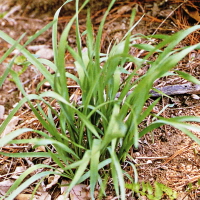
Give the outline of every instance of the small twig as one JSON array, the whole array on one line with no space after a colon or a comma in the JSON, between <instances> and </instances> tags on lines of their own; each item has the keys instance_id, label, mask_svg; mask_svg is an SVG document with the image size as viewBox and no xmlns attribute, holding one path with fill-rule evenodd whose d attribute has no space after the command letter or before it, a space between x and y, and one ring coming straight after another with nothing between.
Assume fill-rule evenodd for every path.
<instances>
[{"instance_id":1,"label":"small twig","mask_svg":"<svg viewBox=\"0 0 200 200\"><path fill-rule=\"evenodd\" d=\"M136 157L136 159L157 159L155 160L160 159L167 159L169 157L167 156L162 156L160 157Z\"/></svg>"},{"instance_id":2,"label":"small twig","mask_svg":"<svg viewBox=\"0 0 200 200\"><path fill-rule=\"evenodd\" d=\"M169 96L173 95L188 94L200 94L200 85L189 83L185 83L187 84L168 85L169 86L157 87L153 88L161 92ZM162 94L157 92L153 90L150 91L150 96L153 97L158 97L162 96ZM119 97L121 93L122 92L117 93L116 98L120 98ZM127 97L128 96L134 91L130 91L127 93Z\"/></svg>"},{"instance_id":3,"label":"small twig","mask_svg":"<svg viewBox=\"0 0 200 200\"><path fill-rule=\"evenodd\" d=\"M169 96L171 95L188 94L200 94L200 85L189 83L184 84L171 85L167 86L161 87L156 88L155 86L155 89L159 90ZM150 95L153 97L158 97L163 95L159 93L154 91L150 91Z\"/></svg>"},{"instance_id":4,"label":"small twig","mask_svg":"<svg viewBox=\"0 0 200 200\"><path fill-rule=\"evenodd\" d=\"M185 146L179 150L174 153L171 157L168 157L170 158L163 163L162 162L162 166L166 165L168 163L177 156L181 154L186 150L188 150L188 147L191 145L186 145L188 146Z\"/></svg>"},{"instance_id":5,"label":"small twig","mask_svg":"<svg viewBox=\"0 0 200 200\"><path fill-rule=\"evenodd\" d=\"M184 0L184 2L183 2L178 6L171 12L169 14L162 22L156 29L152 35L155 35L158 30L166 21L175 11L185 3L189 0Z\"/></svg>"}]
</instances>

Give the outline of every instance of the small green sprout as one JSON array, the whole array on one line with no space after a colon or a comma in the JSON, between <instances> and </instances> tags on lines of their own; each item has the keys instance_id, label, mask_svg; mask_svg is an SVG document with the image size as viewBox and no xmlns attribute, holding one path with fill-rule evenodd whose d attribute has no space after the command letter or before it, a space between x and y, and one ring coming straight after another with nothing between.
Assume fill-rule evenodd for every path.
<instances>
[{"instance_id":1,"label":"small green sprout","mask_svg":"<svg viewBox=\"0 0 200 200\"><path fill-rule=\"evenodd\" d=\"M126 188L131 190L135 193L142 196L146 196L149 200L160 200L164 195L169 197L172 200L177 198L177 192L172 190L172 189L161 183L155 182L153 187L148 181L147 183L143 182L141 184L139 183L126 184Z\"/></svg>"}]
</instances>

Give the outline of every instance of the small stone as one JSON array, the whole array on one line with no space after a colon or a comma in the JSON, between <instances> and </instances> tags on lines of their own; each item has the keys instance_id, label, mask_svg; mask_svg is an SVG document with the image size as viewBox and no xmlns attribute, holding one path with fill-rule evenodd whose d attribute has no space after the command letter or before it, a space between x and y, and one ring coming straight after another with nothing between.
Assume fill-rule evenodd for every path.
<instances>
[{"instance_id":1,"label":"small stone","mask_svg":"<svg viewBox=\"0 0 200 200\"><path fill-rule=\"evenodd\" d=\"M53 50L49 48L43 48L39 50L36 52L36 56L37 55L41 58L43 58L49 60L50 60L54 57Z\"/></svg>"},{"instance_id":2,"label":"small stone","mask_svg":"<svg viewBox=\"0 0 200 200\"><path fill-rule=\"evenodd\" d=\"M190 96L194 99L199 100L200 98L198 95L194 94L193 94Z\"/></svg>"},{"instance_id":3,"label":"small stone","mask_svg":"<svg viewBox=\"0 0 200 200\"><path fill-rule=\"evenodd\" d=\"M152 164L152 162L153 161L149 160L145 163L148 164Z\"/></svg>"}]
</instances>

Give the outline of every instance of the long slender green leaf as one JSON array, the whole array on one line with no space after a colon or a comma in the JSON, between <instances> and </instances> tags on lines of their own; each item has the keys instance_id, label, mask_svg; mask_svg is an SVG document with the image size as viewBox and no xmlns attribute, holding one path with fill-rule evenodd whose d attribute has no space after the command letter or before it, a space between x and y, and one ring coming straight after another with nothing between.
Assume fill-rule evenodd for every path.
<instances>
[{"instance_id":1,"label":"long slender green leaf","mask_svg":"<svg viewBox=\"0 0 200 200\"><path fill-rule=\"evenodd\" d=\"M115 152L112 151L110 147L108 149L110 153L112 160L113 165L115 168L117 174L115 175L117 175L120 189L120 195L122 200L123 200L127 199L125 197L125 185L123 175L122 170L120 166L120 164L115 153Z\"/></svg>"},{"instance_id":2,"label":"long slender green leaf","mask_svg":"<svg viewBox=\"0 0 200 200\"><path fill-rule=\"evenodd\" d=\"M19 176L19 177L14 183L8 190L6 193L7 196L9 194L16 190L17 187L18 189L18 187L26 177L36 170L41 169L39 168L44 168L42 169L47 168L54 169L54 168L48 165L40 164L32 166L29 168ZM12 196L9 196L8 199L12 199ZM25 183L26 188L28 185L28 184L26 185ZM0 199L2 199L1 197Z\"/></svg>"},{"instance_id":3,"label":"long slender green leaf","mask_svg":"<svg viewBox=\"0 0 200 200\"><path fill-rule=\"evenodd\" d=\"M22 54L26 57L28 61L38 68L39 71L43 74L50 84L52 87L53 85L53 81L52 76L48 71L45 66L40 63L37 58L34 57L29 51L24 48L19 44L17 44L16 47ZM15 45L16 44L15 40L14 40L5 33L1 31L0 32L0 38L1 38L7 42L12 45Z\"/></svg>"},{"instance_id":4,"label":"long slender green leaf","mask_svg":"<svg viewBox=\"0 0 200 200\"><path fill-rule=\"evenodd\" d=\"M80 178L84 173L89 163L91 157L91 153L90 151L86 151L81 161L81 165L78 168L73 179L68 188L66 192L66 196L68 196L69 193L72 189L78 182Z\"/></svg>"},{"instance_id":5,"label":"long slender green leaf","mask_svg":"<svg viewBox=\"0 0 200 200\"><path fill-rule=\"evenodd\" d=\"M10 49L9 48L0 59L0 63L1 63L10 55L15 48L18 43L19 45L19 43L23 38L25 36L25 32L13 45ZM1 77L0 78L0 87L2 87L2 83L3 84L5 80L8 75L11 68L17 55L10 61L10 64L9 62L8 66Z\"/></svg>"},{"instance_id":6,"label":"long slender green leaf","mask_svg":"<svg viewBox=\"0 0 200 200\"><path fill-rule=\"evenodd\" d=\"M110 157L109 159L107 159L103 161L98 164L98 170L102 169L110 164L112 160L111 159ZM89 169L89 171L85 173L82 177L80 177L79 181L76 183L78 184L82 182L91 176L91 172Z\"/></svg>"},{"instance_id":7,"label":"long slender green leaf","mask_svg":"<svg viewBox=\"0 0 200 200\"><path fill-rule=\"evenodd\" d=\"M90 9L88 9L87 12L87 20L86 24L87 28L87 37L86 41L88 50L88 55L91 60L93 56L93 50L94 40L92 28L92 24L90 16Z\"/></svg>"},{"instance_id":8,"label":"long slender green leaf","mask_svg":"<svg viewBox=\"0 0 200 200\"><path fill-rule=\"evenodd\" d=\"M47 176L51 174L55 174L55 172L49 171L45 171L47 172L42 172L37 174L33 176L23 183L17 188L15 189L11 195L8 195L10 196L5 199L10 200L16 199L14 198L19 194L31 184L43 177Z\"/></svg>"},{"instance_id":9,"label":"long slender green leaf","mask_svg":"<svg viewBox=\"0 0 200 200\"><path fill-rule=\"evenodd\" d=\"M6 135L2 138L0 140L0 147L2 147L9 143L9 142L21 134L27 132L31 131L34 129L26 128L22 128L24 129L19 129L12 132Z\"/></svg>"},{"instance_id":10,"label":"long slender green leaf","mask_svg":"<svg viewBox=\"0 0 200 200\"><path fill-rule=\"evenodd\" d=\"M0 154L4 156L11 157L22 158L27 157L25 158L30 157L51 157L51 155L49 153L45 152L29 152L23 153L25 152L15 153L5 153L1 151Z\"/></svg>"},{"instance_id":11,"label":"long slender green leaf","mask_svg":"<svg viewBox=\"0 0 200 200\"><path fill-rule=\"evenodd\" d=\"M187 80L196 84L199 84L200 86L200 81L198 79L191 75L187 73L181 71L175 70L175 72L179 74L179 76Z\"/></svg>"},{"instance_id":12,"label":"long slender green leaf","mask_svg":"<svg viewBox=\"0 0 200 200\"><path fill-rule=\"evenodd\" d=\"M90 178L90 190L91 198L94 199L94 192L95 188L98 178L98 169L100 154L101 144L101 140L98 140L97 139L93 140L93 141L91 153L90 170L91 173Z\"/></svg>"},{"instance_id":13,"label":"long slender green leaf","mask_svg":"<svg viewBox=\"0 0 200 200\"><path fill-rule=\"evenodd\" d=\"M57 61L58 57L57 42L58 42L57 39L58 39L57 37L58 31L57 26L58 28L58 20L59 14L63 6L68 3L72 1L73 0L67 0L56 12L54 16L54 21L55 23L53 24L52 33L52 41L54 56L54 61L57 66L58 63L58 59Z\"/></svg>"},{"instance_id":14,"label":"long slender green leaf","mask_svg":"<svg viewBox=\"0 0 200 200\"><path fill-rule=\"evenodd\" d=\"M10 62L5 70L3 74L0 78L0 86L1 88L8 75L10 71L10 70L12 67L14 63L14 61L16 57L16 55Z\"/></svg>"}]
</instances>

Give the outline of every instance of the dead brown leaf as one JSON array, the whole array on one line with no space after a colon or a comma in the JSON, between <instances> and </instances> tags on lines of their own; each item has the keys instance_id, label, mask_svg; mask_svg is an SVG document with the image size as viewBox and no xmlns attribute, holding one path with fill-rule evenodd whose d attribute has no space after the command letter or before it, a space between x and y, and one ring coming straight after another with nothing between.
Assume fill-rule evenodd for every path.
<instances>
[{"instance_id":1,"label":"dead brown leaf","mask_svg":"<svg viewBox=\"0 0 200 200\"><path fill-rule=\"evenodd\" d=\"M18 177L28 168L25 166L20 166L16 167L15 171L14 171L12 176L11 177L11 178L16 179L20 178Z\"/></svg>"},{"instance_id":2,"label":"dead brown leaf","mask_svg":"<svg viewBox=\"0 0 200 200\"><path fill-rule=\"evenodd\" d=\"M4 131L3 132L0 137L2 138L13 130L14 130L14 129L18 123L19 119L19 117L17 116L13 116L13 117L6 127Z\"/></svg>"},{"instance_id":3,"label":"dead brown leaf","mask_svg":"<svg viewBox=\"0 0 200 200\"><path fill-rule=\"evenodd\" d=\"M0 106L0 120L3 119L5 111L5 107L1 105Z\"/></svg>"},{"instance_id":4,"label":"dead brown leaf","mask_svg":"<svg viewBox=\"0 0 200 200\"><path fill-rule=\"evenodd\" d=\"M200 22L200 15L198 11L198 10L193 7L187 6L188 7L184 6L182 7L187 14L194 19L199 22Z\"/></svg>"},{"instance_id":5,"label":"dead brown leaf","mask_svg":"<svg viewBox=\"0 0 200 200\"><path fill-rule=\"evenodd\" d=\"M87 185L81 184L74 186L70 193L70 200L81 200L79 199L84 200L91 199L90 196L89 190L87 189ZM60 200L63 198L64 198L64 193L67 190L68 186L65 186L61 187L61 194L62 194L61 196L63 195L63 197L58 197L60 198L58 199ZM70 183L68 182L64 180L63 180L61 184L62 185L67 185Z\"/></svg>"},{"instance_id":6,"label":"dead brown leaf","mask_svg":"<svg viewBox=\"0 0 200 200\"><path fill-rule=\"evenodd\" d=\"M60 175L56 175L52 176L49 176L48 181L49 184L46 186L46 189L48 189L52 187L53 185L57 184L60 177Z\"/></svg>"},{"instance_id":7,"label":"dead brown leaf","mask_svg":"<svg viewBox=\"0 0 200 200\"><path fill-rule=\"evenodd\" d=\"M20 194L14 199L17 200L30 200L32 196L32 194ZM34 197L33 200L36 200Z\"/></svg>"},{"instance_id":8,"label":"dead brown leaf","mask_svg":"<svg viewBox=\"0 0 200 200\"><path fill-rule=\"evenodd\" d=\"M132 8L130 5L125 5L121 7L117 10L117 13L121 15L125 13L126 12L130 11Z\"/></svg>"},{"instance_id":9,"label":"dead brown leaf","mask_svg":"<svg viewBox=\"0 0 200 200\"><path fill-rule=\"evenodd\" d=\"M51 195L46 192L43 192L40 196L38 195L34 195L33 200L51 200ZM32 196L32 194L20 194L14 199L17 200L31 200Z\"/></svg>"},{"instance_id":10,"label":"dead brown leaf","mask_svg":"<svg viewBox=\"0 0 200 200\"><path fill-rule=\"evenodd\" d=\"M74 186L70 193L70 196L71 200L78 200L82 199L83 200L90 199L90 195L89 190L88 190L86 185L82 184L78 184L80 185L76 185L75 188Z\"/></svg>"},{"instance_id":11,"label":"dead brown leaf","mask_svg":"<svg viewBox=\"0 0 200 200\"><path fill-rule=\"evenodd\" d=\"M8 180L7 180L0 182L0 193L1 195L5 195L9 188L13 185L14 181L10 179Z\"/></svg>"}]
</instances>

